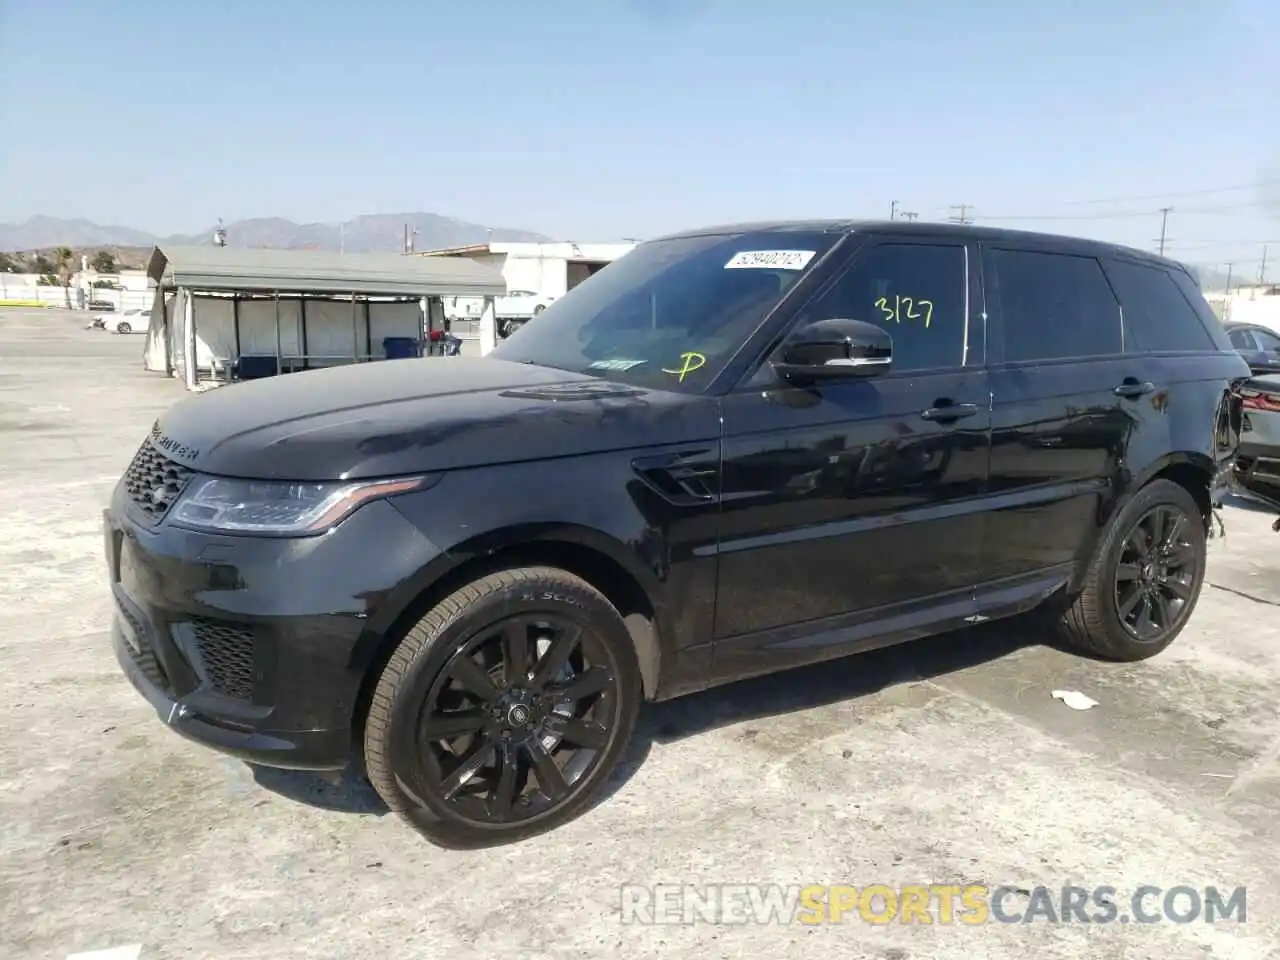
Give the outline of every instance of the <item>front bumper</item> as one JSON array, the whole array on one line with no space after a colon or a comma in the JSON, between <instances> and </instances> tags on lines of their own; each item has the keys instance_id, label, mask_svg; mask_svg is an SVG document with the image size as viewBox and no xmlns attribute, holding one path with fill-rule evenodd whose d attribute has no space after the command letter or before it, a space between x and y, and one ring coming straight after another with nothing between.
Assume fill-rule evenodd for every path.
<instances>
[{"instance_id":1,"label":"front bumper","mask_svg":"<svg viewBox=\"0 0 1280 960\"><path fill-rule=\"evenodd\" d=\"M154 666L146 663L147 654L121 616L113 620L111 634L114 651L125 676L167 726L182 736L223 753L256 764L294 769L325 770L343 768L350 751L349 731L341 729L302 731L259 731L241 718L233 720L227 715L235 709L226 704L196 707L190 699L168 693L164 683L155 679Z\"/></svg>"},{"instance_id":2,"label":"front bumper","mask_svg":"<svg viewBox=\"0 0 1280 960\"><path fill-rule=\"evenodd\" d=\"M365 675L382 639L369 629L399 584L440 554L389 502L367 503L330 533L315 538L291 539L212 535L145 523L131 514L126 495L118 488L104 517L104 544L113 600L112 645L123 672L167 726L183 736L246 761L288 769L329 770L344 768L352 757L355 713Z\"/></svg>"}]
</instances>

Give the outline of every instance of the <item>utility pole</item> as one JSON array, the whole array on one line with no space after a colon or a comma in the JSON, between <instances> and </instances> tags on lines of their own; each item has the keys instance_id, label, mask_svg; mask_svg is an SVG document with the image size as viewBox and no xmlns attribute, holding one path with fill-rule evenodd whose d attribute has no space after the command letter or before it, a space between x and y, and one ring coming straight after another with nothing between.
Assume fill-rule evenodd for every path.
<instances>
[{"instance_id":1,"label":"utility pole","mask_svg":"<svg viewBox=\"0 0 1280 960\"><path fill-rule=\"evenodd\" d=\"M340 253L345 253L345 223L340 223L339 230L340 228Z\"/></svg>"},{"instance_id":2,"label":"utility pole","mask_svg":"<svg viewBox=\"0 0 1280 960\"><path fill-rule=\"evenodd\" d=\"M1267 245L1263 245L1263 250L1261 264L1259 271L1259 284L1266 284L1266 272L1268 249Z\"/></svg>"},{"instance_id":3,"label":"utility pole","mask_svg":"<svg viewBox=\"0 0 1280 960\"><path fill-rule=\"evenodd\" d=\"M1161 210L1162 220L1159 241L1159 254L1163 257L1166 243L1166 231L1168 214L1172 211L1172 207L1163 207Z\"/></svg>"},{"instance_id":4,"label":"utility pole","mask_svg":"<svg viewBox=\"0 0 1280 960\"><path fill-rule=\"evenodd\" d=\"M915 221L918 217L918 213L914 212L903 211L900 215L900 219L907 221Z\"/></svg>"},{"instance_id":5,"label":"utility pole","mask_svg":"<svg viewBox=\"0 0 1280 960\"><path fill-rule=\"evenodd\" d=\"M890 217L890 221L896 220L896 213L898 204L898 200L891 201Z\"/></svg>"},{"instance_id":6,"label":"utility pole","mask_svg":"<svg viewBox=\"0 0 1280 960\"><path fill-rule=\"evenodd\" d=\"M973 223L973 219L966 214L971 209L973 205L963 204L951 205L950 209L953 211L958 211L958 213L954 213L948 218L950 222L961 224L969 224Z\"/></svg>"},{"instance_id":7,"label":"utility pole","mask_svg":"<svg viewBox=\"0 0 1280 960\"><path fill-rule=\"evenodd\" d=\"M1227 265L1227 276L1226 281L1225 294L1229 296L1230 292L1230 287L1232 279L1233 266L1234 266L1233 262L1229 262Z\"/></svg>"}]
</instances>

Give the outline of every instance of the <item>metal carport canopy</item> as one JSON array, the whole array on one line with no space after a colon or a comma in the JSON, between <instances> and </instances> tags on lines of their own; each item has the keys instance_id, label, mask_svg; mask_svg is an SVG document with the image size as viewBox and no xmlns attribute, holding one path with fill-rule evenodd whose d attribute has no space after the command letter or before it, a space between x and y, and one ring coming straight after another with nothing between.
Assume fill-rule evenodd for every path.
<instances>
[{"instance_id":1,"label":"metal carport canopy","mask_svg":"<svg viewBox=\"0 0 1280 960\"><path fill-rule=\"evenodd\" d=\"M503 296L507 292L505 280L497 269L467 259L448 257L423 257L392 254L346 254L329 252L248 248L156 246L147 269L148 277L163 288L183 287L193 291L326 293L338 295L439 296Z\"/></svg>"}]
</instances>

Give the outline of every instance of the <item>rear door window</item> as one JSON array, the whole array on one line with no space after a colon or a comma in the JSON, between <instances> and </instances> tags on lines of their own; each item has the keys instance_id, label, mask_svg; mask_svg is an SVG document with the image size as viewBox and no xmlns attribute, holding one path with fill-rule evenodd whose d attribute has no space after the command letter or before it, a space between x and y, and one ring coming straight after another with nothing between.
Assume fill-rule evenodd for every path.
<instances>
[{"instance_id":1,"label":"rear door window","mask_svg":"<svg viewBox=\"0 0 1280 960\"><path fill-rule=\"evenodd\" d=\"M1215 345L1196 312L1166 269L1122 260L1110 260L1106 265L1106 271L1120 299L1126 352L1197 351L1214 351Z\"/></svg>"},{"instance_id":2,"label":"rear door window","mask_svg":"<svg viewBox=\"0 0 1280 960\"><path fill-rule=\"evenodd\" d=\"M1091 257L1035 251L986 248L983 255L988 294L998 305L1003 335L1003 360L1010 363L1110 356L1123 353L1120 307L1097 259Z\"/></svg>"}]
</instances>

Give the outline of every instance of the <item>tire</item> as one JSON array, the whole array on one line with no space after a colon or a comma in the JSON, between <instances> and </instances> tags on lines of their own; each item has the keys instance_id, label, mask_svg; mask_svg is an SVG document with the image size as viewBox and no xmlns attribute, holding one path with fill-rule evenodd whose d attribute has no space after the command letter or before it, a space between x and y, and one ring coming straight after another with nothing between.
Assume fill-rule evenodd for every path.
<instances>
[{"instance_id":1,"label":"tire","mask_svg":"<svg viewBox=\"0 0 1280 960\"><path fill-rule=\"evenodd\" d=\"M499 571L465 585L430 609L406 634L381 673L371 700L364 736L364 758L369 781L388 806L439 846L466 849L518 841L550 830L577 817L591 805L614 771L632 736L642 692L632 640L618 612L601 593L575 575L547 566ZM541 638L549 628L555 640L543 651ZM568 696L587 690L570 708ZM549 673L563 655L569 660Z\"/></svg>"},{"instance_id":2,"label":"tire","mask_svg":"<svg viewBox=\"0 0 1280 960\"><path fill-rule=\"evenodd\" d=\"M536 315L542 312L546 309L545 305L539 304L534 307L533 314Z\"/></svg>"},{"instance_id":3,"label":"tire","mask_svg":"<svg viewBox=\"0 0 1280 960\"><path fill-rule=\"evenodd\" d=\"M131 333L131 326L128 322L122 321L116 327L116 332L122 334L127 334Z\"/></svg>"},{"instance_id":4,"label":"tire","mask_svg":"<svg viewBox=\"0 0 1280 960\"><path fill-rule=\"evenodd\" d=\"M1120 512L1109 527L1085 576L1082 592L1062 616L1059 629L1066 643L1080 652L1111 661L1134 662L1153 657L1168 647L1184 628L1196 606L1205 578L1207 531L1198 503L1182 485L1161 478L1142 488ZM1166 552L1177 560L1158 560L1167 553L1157 550L1153 567L1134 544L1162 523L1161 541L1177 517L1176 549ZM1124 611L1136 590L1150 599L1138 598L1136 607ZM1144 608L1153 630L1147 631L1140 628ZM1168 576L1161 579L1161 562Z\"/></svg>"}]
</instances>

